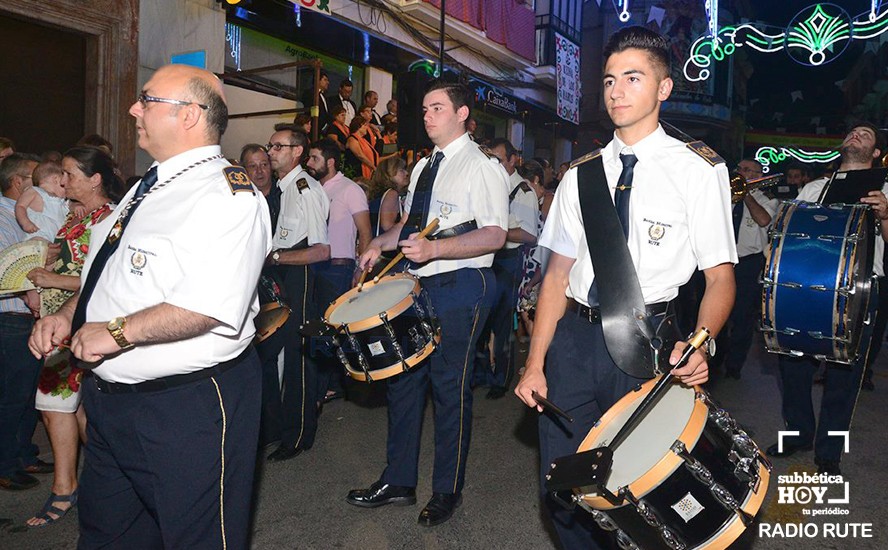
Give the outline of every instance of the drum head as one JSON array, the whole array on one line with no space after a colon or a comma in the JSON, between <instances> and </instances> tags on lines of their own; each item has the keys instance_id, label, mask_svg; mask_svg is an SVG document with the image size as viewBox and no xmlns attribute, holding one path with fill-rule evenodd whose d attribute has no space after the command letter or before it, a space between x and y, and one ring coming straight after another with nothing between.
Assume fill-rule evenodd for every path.
<instances>
[{"instance_id":1,"label":"drum head","mask_svg":"<svg viewBox=\"0 0 888 550\"><path fill-rule=\"evenodd\" d=\"M617 448L614 454L612 470L606 485L607 489L616 493L620 487L633 483L657 464L683 432L688 424L694 408L696 394L694 389L680 384L672 384L655 406L650 409L644 418L629 435ZM648 391L631 392L609 410L602 419L603 427L588 447L584 441L581 450L593 449L608 444L633 413L653 386L649 384ZM589 488L591 495L595 493L594 488Z\"/></svg>"},{"instance_id":2,"label":"drum head","mask_svg":"<svg viewBox=\"0 0 888 550\"><path fill-rule=\"evenodd\" d=\"M327 310L327 322L334 326L351 324L378 315L391 309L413 293L418 281L414 277L407 275L396 275L394 276L386 277L375 283L365 283L360 293L355 288L346 293Z\"/></svg>"}]
</instances>

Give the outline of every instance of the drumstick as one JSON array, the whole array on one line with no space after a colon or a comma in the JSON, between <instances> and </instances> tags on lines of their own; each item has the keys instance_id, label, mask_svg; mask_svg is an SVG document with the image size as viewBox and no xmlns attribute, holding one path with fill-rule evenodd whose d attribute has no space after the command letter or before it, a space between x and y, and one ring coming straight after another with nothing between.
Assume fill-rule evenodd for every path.
<instances>
[{"instance_id":1,"label":"drumstick","mask_svg":"<svg viewBox=\"0 0 888 550\"><path fill-rule=\"evenodd\" d=\"M544 410L548 410L555 414L564 418L570 422L574 422L573 418L560 408L555 405L545 398L539 395L536 391L532 391L532 397Z\"/></svg>"},{"instance_id":2,"label":"drumstick","mask_svg":"<svg viewBox=\"0 0 888 550\"><path fill-rule=\"evenodd\" d=\"M368 267L364 269L361 275L359 282L357 286L358 290L358 292L362 292L362 287L366 278L366 277L370 270L369 265Z\"/></svg>"},{"instance_id":3,"label":"drumstick","mask_svg":"<svg viewBox=\"0 0 888 550\"><path fill-rule=\"evenodd\" d=\"M607 446L613 451L629 434L647 412L650 407L659 399L673 380L674 376L671 371L659 379L651 391L643 400ZM673 370L684 366L690 358L710 337L710 332L703 326L689 341L688 346L677 363L672 368Z\"/></svg>"},{"instance_id":4,"label":"drumstick","mask_svg":"<svg viewBox=\"0 0 888 550\"><path fill-rule=\"evenodd\" d=\"M380 273L373 278L374 283L378 282L381 277L398 263L404 256L403 252L399 252ZM434 218L417 236L417 240L423 238L437 228L439 220L438 218Z\"/></svg>"}]
</instances>

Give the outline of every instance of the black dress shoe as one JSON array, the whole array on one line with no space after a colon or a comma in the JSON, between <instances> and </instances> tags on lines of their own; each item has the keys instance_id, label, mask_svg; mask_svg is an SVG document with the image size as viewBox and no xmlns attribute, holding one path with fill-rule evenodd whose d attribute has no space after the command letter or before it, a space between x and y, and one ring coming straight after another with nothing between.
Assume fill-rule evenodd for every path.
<instances>
[{"instance_id":1,"label":"black dress shoe","mask_svg":"<svg viewBox=\"0 0 888 550\"><path fill-rule=\"evenodd\" d=\"M377 481L366 489L358 489L350 491L346 499L348 503L358 507L373 508L383 506L388 504L392 504L396 506L405 506L414 505L416 501L415 488L402 486L394 486Z\"/></svg>"},{"instance_id":2,"label":"black dress shoe","mask_svg":"<svg viewBox=\"0 0 888 550\"><path fill-rule=\"evenodd\" d=\"M797 445L784 443L782 452L778 450L778 444L775 443L766 449L766 454L773 457L782 458L788 457L798 452L805 452L813 450L813 444L805 444Z\"/></svg>"},{"instance_id":3,"label":"black dress shoe","mask_svg":"<svg viewBox=\"0 0 888 550\"><path fill-rule=\"evenodd\" d=\"M868 391L874 391L874 384L872 380L870 379L864 379L861 386L863 390Z\"/></svg>"},{"instance_id":4,"label":"black dress shoe","mask_svg":"<svg viewBox=\"0 0 888 550\"><path fill-rule=\"evenodd\" d=\"M23 470L22 471L28 474L45 474L54 473L54 463L48 463L39 459L37 459L35 464L28 467Z\"/></svg>"},{"instance_id":5,"label":"black dress shoe","mask_svg":"<svg viewBox=\"0 0 888 550\"><path fill-rule=\"evenodd\" d=\"M841 475L840 464L839 460L828 460L815 457L815 463L818 467L818 474L837 475Z\"/></svg>"},{"instance_id":6,"label":"black dress shoe","mask_svg":"<svg viewBox=\"0 0 888 550\"><path fill-rule=\"evenodd\" d=\"M18 491L30 489L39 485L39 480L36 478L22 471L17 471L7 478L0 478L0 489L3 489L11 491Z\"/></svg>"},{"instance_id":7,"label":"black dress shoe","mask_svg":"<svg viewBox=\"0 0 888 550\"><path fill-rule=\"evenodd\" d=\"M434 493L430 500L419 516L418 522L422 525L430 527L444 523L451 518L456 508L460 506L461 502L461 494L457 493L456 494Z\"/></svg>"},{"instance_id":8,"label":"black dress shoe","mask_svg":"<svg viewBox=\"0 0 888 550\"><path fill-rule=\"evenodd\" d=\"M288 460L294 458L303 452L309 450L310 446L306 447L298 446L290 447L280 446L274 451L268 455L267 460L270 462L279 462Z\"/></svg>"},{"instance_id":9,"label":"black dress shoe","mask_svg":"<svg viewBox=\"0 0 888 550\"><path fill-rule=\"evenodd\" d=\"M486 399L492 400L499 399L505 396L506 392L506 388L502 387L493 387L487 392Z\"/></svg>"}]
</instances>

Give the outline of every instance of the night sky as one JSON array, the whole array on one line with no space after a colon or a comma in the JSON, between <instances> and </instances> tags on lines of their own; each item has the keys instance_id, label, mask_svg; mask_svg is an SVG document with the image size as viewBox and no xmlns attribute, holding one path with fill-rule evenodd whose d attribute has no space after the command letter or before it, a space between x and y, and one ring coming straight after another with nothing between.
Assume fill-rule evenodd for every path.
<instances>
[{"instance_id":1,"label":"night sky","mask_svg":"<svg viewBox=\"0 0 888 550\"><path fill-rule=\"evenodd\" d=\"M747 122L750 127L765 130L774 130L777 126L784 127L789 132L815 133L815 124L811 124L811 117L821 116L820 126L827 126L827 133L841 133L844 129L844 119L848 114L844 109L841 90L834 83L846 78L857 60L864 55L866 40L852 40L842 55L832 62L816 67L804 66L794 62L784 51L767 54L748 49L748 59L755 69L748 83L750 99L756 98L760 101L750 104L747 114ZM815 0L750 0L756 12L739 16L784 28L801 9L816 4ZM834 0L833 3L842 7L853 17L870 9L870 0ZM802 91L804 99L793 102L790 93L796 90ZM773 117L774 112L784 112L782 123L778 123ZM772 34L779 32L775 29L767 29Z\"/></svg>"}]
</instances>

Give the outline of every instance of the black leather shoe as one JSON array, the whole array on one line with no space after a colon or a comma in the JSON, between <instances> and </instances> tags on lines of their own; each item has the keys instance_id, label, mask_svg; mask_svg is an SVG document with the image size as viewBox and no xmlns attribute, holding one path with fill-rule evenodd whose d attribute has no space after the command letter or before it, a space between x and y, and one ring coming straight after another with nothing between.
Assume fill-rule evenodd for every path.
<instances>
[{"instance_id":1,"label":"black leather shoe","mask_svg":"<svg viewBox=\"0 0 888 550\"><path fill-rule=\"evenodd\" d=\"M3 489L11 491L18 491L30 489L39 485L39 480L31 475L21 471L17 471L7 478L0 478L0 489Z\"/></svg>"},{"instance_id":2,"label":"black leather shoe","mask_svg":"<svg viewBox=\"0 0 888 550\"><path fill-rule=\"evenodd\" d=\"M492 400L499 399L504 397L506 393L506 388L502 387L493 387L487 392L486 399Z\"/></svg>"},{"instance_id":3,"label":"black leather shoe","mask_svg":"<svg viewBox=\"0 0 888 550\"><path fill-rule=\"evenodd\" d=\"M268 455L267 460L270 462L279 462L288 460L294 458L303 452L308 450L312 447L304 447L298 446L290 447L280 446L274 451Z\"/></svg>"},{"instance_id":4,"label":"black leather shoe","mask_svg":"<svg viewBox=\"0 0 888 550\"><path fill-rule=\"evenodd\" d=\"M358 489L350 491L346 499L348 503L358 507L373 508L383 506L388 504L392 504L396 506L405 506L414 505L416 501L415 488L411 487L397 486L382 483L381 481L377 481L366 489Z\"/></svg>"},{"instance_id":5,"label":"black leather shoe","mask_svg":"<svg viewBox=\"0 0 888 550\"><path fill-rule=\"evenodd\" d=\"M434 493L430 500L419 516L418 522L422 525L430 527L444 523L451 518L454 512L461 504L461 493L454 494Z\"/></svg>"},{"instance_id":6,"label":"black leather shoe","mask_svg":"<svg viewBox=\"0 0 888 550\"><path fill-rule=\"evenodd\" d=\"M28 474L47 474L54 473L54 463L48 463L39 459L37 459L35 464L28 467L23 470L22 471Z\"/></svg>"},{"instance_id":7,"label":"black leather shoe","mask_svg":"<svg viewBox=\"0 0 888 550\"><path fill-rule=\"evenodd\" d=\"M837 475L841 475L840 464L839 460L831 460L821 459L815 456L815 463L818 467L818 474Z\"/></svg>"},{"instance_id":8,"label":"black leather shoe","mask_svg":"<svg viewBox=\"0 0 888 550\"><path fill-rule=\"evenodd\" d=\"M793 444L784 443L782 453L778 449L778 445L776 443L767 448L766 454L773 457L782 458L788 457L798 452L805 452L810 451L814 448L812 444L793 445Z\"/></svg>"}]
</instances>

